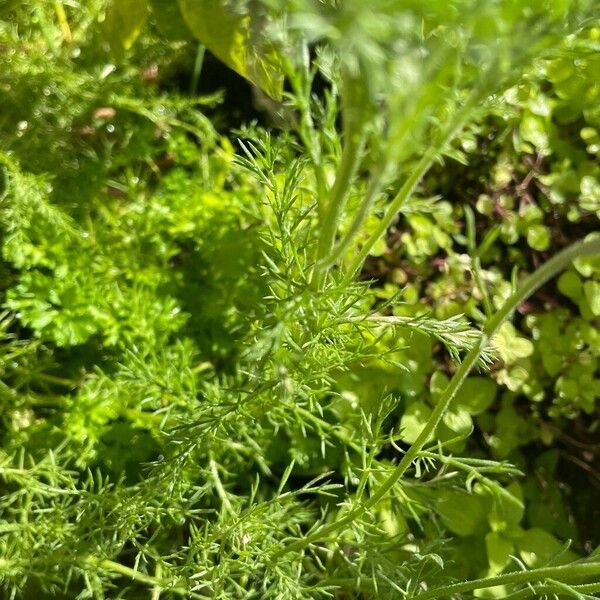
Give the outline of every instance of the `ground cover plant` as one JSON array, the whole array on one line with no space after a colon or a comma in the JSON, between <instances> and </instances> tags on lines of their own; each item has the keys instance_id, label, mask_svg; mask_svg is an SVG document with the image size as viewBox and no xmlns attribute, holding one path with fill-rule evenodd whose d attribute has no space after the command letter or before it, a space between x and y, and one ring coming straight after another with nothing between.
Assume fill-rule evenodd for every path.
<instances>
[{"instance_id":1,"label":"ground cover plant","mask_svg":"<svg viewBox=\"0 0 600 600\"><path fill-rule=\"evenodd\" d=\"M5 598L512 598L596 598L600 593L599 338L600 78L598 5L593 1L425 0L70 1L9 2L0 5L0 243L2 255L0 370L0 587Z\"/></svg>"}]
</instances>

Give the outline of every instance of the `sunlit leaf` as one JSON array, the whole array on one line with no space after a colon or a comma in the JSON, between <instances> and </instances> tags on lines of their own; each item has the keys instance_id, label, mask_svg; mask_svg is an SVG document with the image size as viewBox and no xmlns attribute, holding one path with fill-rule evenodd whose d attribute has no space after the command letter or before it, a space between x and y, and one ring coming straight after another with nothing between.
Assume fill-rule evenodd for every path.
<instances>
[{"instance_id":1,"label":"sunlit leaf","mask_svg":"<svg viewBox=\"0 0 600 600\"><path fill-rule=\"evenodd\" d=\"M283 77L280 60L273 44L266 40L260 28L259 19L247 14L237 14L231 9L225 7L223 2L212 0L177 0L185 21L193 33L211 52L228 66L259 87L267 94L276 99L281 99L283 84Z\"/></svg>"},{"instance_id":2,"label":"sunlit leaf","mask_svg":"<svg viewBox=\"0 0 600 600\"><path fill-rule=\"evenodd\" d=\"M149 15L148 4L147 0L113 0L106 14L105 25L106 33L113 53L119 54L131 47L143 29Z\"/></svg>"},{"instance_id":3,"label":"sunlit leaf","mask_svg":"<svg viewBox=\"0 0 600 600\"><path fill-rule=\"evenodd\" d=\"M188 40L193 39L192 33L184 20L176 0L150 0L150 4L156 26L162 36L169 40Z\"/></svg>"}]
</instances>

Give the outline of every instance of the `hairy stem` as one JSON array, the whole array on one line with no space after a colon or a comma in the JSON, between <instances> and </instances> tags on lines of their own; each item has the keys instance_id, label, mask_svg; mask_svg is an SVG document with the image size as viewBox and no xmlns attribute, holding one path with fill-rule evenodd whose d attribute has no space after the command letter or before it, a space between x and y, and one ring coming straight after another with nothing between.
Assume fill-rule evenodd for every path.
<instances>
[{"instance_id":1,"label":"hairy stem","mask_svg":"<svg viewBox=\"0 0 600 600\"><path fill-rule=\"evenodd\" d=\"M365 99L358 103L358 108L355 104L360 96L355 78L347 75L342 78L341 92L342 110L344 121L344 143L341 157L337 170L334 183L324 212L320 220L320 229L315 268L312 275L312 282L314 287L319 288L323 281L323 271L319 266L322 261L332 250L340 222L344 212L351 189L352 183L361 160L365 138L366 116L362 109Z\"/></svg>"},{"instance_id":2,"label":"hairy stem","mask_svg":"<svg viewBox=\"0 0 600 600\"><path fill-rule=\"evenodd\" d=\"M313 273L313 280L319 288L322 270L318 268L318 264L329 254L333 246L338 228L339 222L345 208L350 190L351 184L360 161L364 139L362 132L351 132L348 137L343 150L338 170L330 196L330 200L322 221L317 253L317 267Z\"/></svg>"},{"instance_id":3,"label":"hairy stem","mask_svg":"<svg viewBox=\"0 0 600 600\"><path fill-rule=\"evenodd\" d=\"M317 266L323 270L333 265L341 258L360 230L376 198L380 192L385 182L385 174L389 167L385 164L372 175L371 180L360 205L347 231L344 236L327 257L325 255Z\"/></svg>"},{"instance_id":4,"label":"hairy stem","mask_svg":"<svg viewBox=\"0 0 600 600\"><path fill-rule=\"evenodd\" d=\"M400 208L412 195L416 187L424 176L429 170L439 155L461 130L471 114L473 109L481 98L482 90L478 88L472 92L463 105L457 112L441 137L439 143L432 146L426 151L389 205L384 215L380 221L376 229L364 244L360 251L351 263L342 281L349 283L360 269L373 247L385 233L396 217ZM359 210L357 217L362 219L366 218L366 210ZM355 227L354 223L350 228L358 231L359 227ZM368 201L373 201L374 197Z\"/></svg>"},{"instance_id":5,"label":"hairy stem","mask_svg":"<svg viewBox=\"0 0 600 600\"><path fill-rule=\"evenodd\" d=\"M351 510L344 516L283 548L276 554L276 558L291 552L301 550L343 528L350 524L382 500L403 476L420 453L429 438L436 428L469 374L479 360L480 356L499 327L520 304L548 281L569 266L575 258L596 254L600 254L600 238L587 241L577 242L560 252L531 274L487 323L478 343L474 345L460 365L435 406L427 423L413 444L408 450L394 470L369 498Z\"/></svg>"},{"instance_id":6,"label":"hairy stem","mask_svg":"<svg viewBox=\"0 0 600 600\"><path fill-rule=\"evenodd\" d=\"M312 77L308 65L309 59L307 46L303 44L300 51L302 55L304 64L304 69L300 74L290 60L282 56L288 77L296 99L296 107L299 113L299 119L297 131L302 143L307 150L315 179L319 219L323 216L325 210L323 204L325 197L326 187L325 174L323 166L321 144L316 132L310 106Z\"/></svg>"},{"instance_id":7,"label":"hairy stem","mask_svg":"<svg viewBox=\"0 0 600 600\"><path fill-rule=\"evenodd\" d=\"M595 563L579 563L567 565L534 569L527 571L519 571L496 576L458 583L431 590L412 596L410 600L434 600L438 598L449 598L458 593L504 585L540 582L548 579L557 578L564 580L574 580L592 576L600 576L600 562ZM556 585L552 591L556 592Z\"/></svg>"},{"instance_id":8,"label":"hairy stem","mask_svg":"<svg viewBox=\"0 0 600 600\"><path fill-rule=\"evenodd\" d=\"M544 584L526 587L526 588L506 596L505 600L526 600L530 598L538 598L546 596L544 595L556 594L564 590L557 590L556 585L550 584ZM600 592L600 583L593 583L589 584L569 585L570 590L576 594L590 594Z\"/></svg>"}]
</instances>

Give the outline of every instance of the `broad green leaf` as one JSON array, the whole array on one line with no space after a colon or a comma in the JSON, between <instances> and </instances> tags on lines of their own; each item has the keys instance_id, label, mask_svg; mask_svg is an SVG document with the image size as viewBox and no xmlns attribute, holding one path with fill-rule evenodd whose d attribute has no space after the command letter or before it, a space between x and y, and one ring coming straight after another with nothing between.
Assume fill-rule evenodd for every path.
<instances>
[{"instance_id":1,"label":"broad green leaf","mask_svg":"<svg viewBox=\"0 0 600 600\"><path fill-rule=\"evenodd\" d=\"M600 283L595 281L586 281L583 286L585 297L594 316L600 315Z\"/></svg>"},{"instance_id":2,"label":"broad green leaf","mask_svg":"<svg viewBox=\"0 0 600 600\"><path fill-rule=\"evenodd\" d=\"M574 265L578 272L585 277L590 277L595 273L600 273L600 256L596 255L592 255L590 256L578 257L573 262ZM600 239L600 233L594 232L586 236L585 240Z\"/></svg>"},{"instance_id":3,"label":"broad green leaf","mask_svg":"<svg viewBox=\"0 0 600 600\"><path fill-rule=\"evenodd\" d=\"M508 594L506 585L499 586L493 586L493 587L476 590L472 593L475 598L489 599L498 600L504 600Z\"/></svg>"},{"instance_id":4,"label":"broad green leaf","mask_svg":"<svg viewBox=\"0 0 600 600\"><path fill-rule=\"evenodd\" d=\"M484 412L495 401L497 386L493 380L483 377L471 377L466 379L461 388L458 392L453 402L453 407L452 411L457 415L464 412L468 415L478 415ZM449 381L446 375L441 372L437 372L432 375L430 383L430 390L433 403L436 403L438 399L448 384ZM453 430L458 431L448 423L444 417L444 422Z\"/></svg>"},{"instance_id":5,"label":"broad green leaf","mask_svg":"<svg viewBox=\"0 0 600 600\"><path fill-rule=\"evenodd\" d=\"M522 520L524 513L523 493L518 483L514 482L505 488L498 484L496 484L489 488L493 496L492 508L487 516L493 531L502 531L514 525L517 525Z\"/></svg>"},{"instance_id":6,"label":"broad green leaf","mask_svg":"<svg viewBox=\"0 0 600 600\"><path fill-rule=\"evenodd\" d=\"M594 212L600 210L600 184L596 178L591 176L583 176L580 187L581 191L580 199L582 207L586 210L592 211Z\"/></svg>"},{"instance_id":7,"label":"broad green leaf","mask_svg":"<svg viewBox=\"0 0 600 600\"><path fill-rule=\"evenodd\" d=\"M193 39L192 33L184 20L176 0L149 0L156 25L161 35L168 40L188 40Z\"/></svg>"},{"instance_id":8,"label":"broad green leaf","mask_svg":"<svg viewBox=\"0 0 600 600\"><path fill-rule=\"evenodd\" d=\"M547 250L550 244L550 234L548 228L541 224L535 224L528 227L527 234L527 241L529 246L533 249L539 251Z\"/></svg>"},{"instance_id":9,"label":"broad green leaf","mask_svg":"<svg viewBox=\"0 0 600 600\"><path fill-rule=\"evenodd\" d=\"M361 413L371 414L375 412L380 405L383 394L382 390L388 391L395 390L398 385L398 378L396 374L391 374L376 366L369 366L352 372L342 373L336 377L336 386L340 393L340 397L333 403L333 407L338 417L344 420L358 417Z\"/></svg>"},{"instance_id":10,"label":"broad green leaf","mask_svg":"<svg viewBox=\"0 0 600 600\"><path fill-rule=\"evenodd\" d=\"M553 535L542 529L534 528L527 531L517 542L520 555L526 565L531 568L541 567L561 553L562 545ZM565 564L576 558L575 552L567 551L556 560L556 564Z\"/></svg>"},{"instance_id":11,"label":"broad green leaf","mask_svg":"<svg viewBox=\"0 0 600 600\"><path fill-rule=\"evenodd\" d=\"M465 380L454 401L454 405L462 408L472 415L479 415L489 408L494 401L496 396L497 385L492 379L481 377L470 377Z\"/></svg>"},{"instance_id":12,"label":"broad green leaf","mask_svg":"<svg viewBox=\"0 0 600 600\"><path fill-rule=\"evenodd\" d=\"M572 300L577 301L581 298L582 292L582 285L581 280L574 270L568 270L561 275L558 280L557 283L558 290L564 295Z\"/></svg>"},{"instance_id":13,"label":"broad green leaf","mask_svg":"<svg viewBox=\"0 0 600 600\"><path fill-rule=\"evenodd\" d=\"M548 132L544 119L531 113L526 113L523 118L520 127L520 135L523 140L530 143L538 150L545 153L549 150Z\"/></svg>"},{"instance_id":14,"label":"broad green leaf","mask_svg":"<svg viewBox=\"0 0 600 600\"><path fill-rule=\"evenodd\" d=\"M225 7L223 1L213 0L177 0L183 18L194 35L218 58L231 68L263 90L268 95L276 99L281 99L283 87L283 76L281 62L273 44L267 41L259 30L258 20L247 14L237 14L231 9Z\"/></svg>"},{"instance_id":15,"label":"broad green leaf","mask_svg":"<svg viewBox=\"0 0 600 600\"><path fill-rule=\"evenodd\" d=\"M511 364L521 358L525 358L531 355L534 349L531 341L518 335L516 330L510 322L506 322L500 328L491 341L499 353L503 361L507 364Z\"/></svg>"},{"instance_id":16,"label":"broad green leaf","mask_svg":"<svg viewBox=\"0 0 600 600\"><path fill-rule=\"evenodd\" d=\"M443 392L447 386L449 382L449 378L441 371L437 371L432 374L430 382L430 390L433 402L436 402L439 397Z\"/></svg>"},{"instance_id":17,"label":"broad green leaf","mask_svg":"<svg viewBox=\"0 0 600 600\"><path fill-rule=\"evenodd\" d=\"M444 490L437 494L438 500L436 510L440 515L445 525L449 530L458 535L463 536L474 534L482 527L485 517L485 500L479 496L456 490Z\"/></svg>"},{"instance_id":18,"label":"broad green leaf","mask_svg":"<svg viewBox=\"0 0 600 600\"><path fill-rule=\"evenodd\" d=\"M410 404L402 416L400 422L402 440L409 443L413 444L425 426L431 413L431 409L425 404L421 402L415 402Z\"/></svg>"},{"instance_id":19,"label":"broad green leaf","mask_svg":"<svg viewBox=\"0 0 600 600\"><path fill-rule=\"evenodd\" d=\"M486 548L489 565L489 570L488 575L493 576L501 573L506 566L510 563L514 547L512 542L497 532L490 532L485 536Z\"/></svg>"},{"instance_id":20,"label":"broad green leaf","mask_svg":"<svg viewBox=\"0 0 600 600\"><path fill-rule=\"evenodd\" d=\"M463 439L469 436L473 430L473 423L468 411L460 407L450 409L443 415L442 423L438 430L440 439L446 441L457 438Z\"/></svg>"},{"instance_id":21,"label":"broad green leaf","mask_svg":"<svg viewBox=\"0 0 600 600\"><path fill-rule=\"evenodd\" d=\"M390 500L382 506L379 511L379 517L381 525L384 530L391 538L405 533L408 529L407 523L400 511L394 509Z\"/></svg>"},{"instance_id":22,"label":"broad green leaf","mask_svg":"<svg viewBox=\"0 0 600 600\"><path fill-rule=\"evenodd\" d=\"M106 14L105 27L111 50L116 54L120 54L131 47L141 32L147 20L149 13L147 0L113 0L108 9Z\"/></svg>"}]
</instances>

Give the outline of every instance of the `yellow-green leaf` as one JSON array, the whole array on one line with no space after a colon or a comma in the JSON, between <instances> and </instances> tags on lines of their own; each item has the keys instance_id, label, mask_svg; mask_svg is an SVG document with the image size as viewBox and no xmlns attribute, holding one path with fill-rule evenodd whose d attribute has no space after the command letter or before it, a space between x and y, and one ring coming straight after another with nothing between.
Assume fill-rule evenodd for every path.
<instances>
[{"instance_id":1,"label":"yellow-green leaf","mask_svg":"<svg viewBox=\"0 0 600 600\"><path fill-rule=\"evenodd\" d=\"M222 2L215 0L177 0L184 19L192 32L213 54L231 68L263 90L267 94L276 100L281 98L283 87L283 74L280 59L275 47L262 36L255 19L248 14L237 14L230 9L224 7Z\"/></svg>"},{"instance_id":2,"label":"yellow-green leaf","mask_svg":"<svg viewBox=\"0 0 600 600\"><path fill-rule=\"evenodd\" d=\"M184 20L176 0L150 0L150 5L156 26L162 37L168 40L189 40L194 39L192 33Z\"/></svg>"},{"instance_id":3,"label":"yellow-green leaf","mask_svg":"<svg viewBox=\"0 0 600 600\"><path fill-rule=\"evenodd\" d=\"M148 17L149 12L147 0L113 0L110 5L106 13L105 26L107 37L113 53L120 54L131 47L143 29Z\"/></svg>"},{"instance_id":4,"label":"yellow-green leaf","mask_svg":"<svg viewBox=\"0 0 600 600\"><path fill-rule=\"evenodd\" d=\"M512 542L497 532L491 532L486 535L485 540L489 566L488 576L494 576L502 572L506 566L510 563L514 547Z\"/></svg>"}]
</instances>

